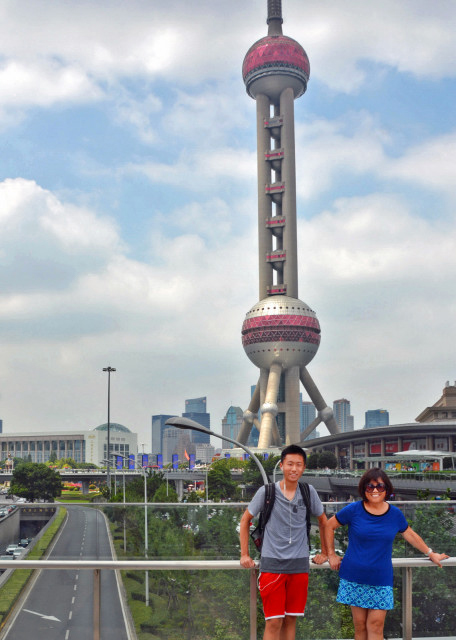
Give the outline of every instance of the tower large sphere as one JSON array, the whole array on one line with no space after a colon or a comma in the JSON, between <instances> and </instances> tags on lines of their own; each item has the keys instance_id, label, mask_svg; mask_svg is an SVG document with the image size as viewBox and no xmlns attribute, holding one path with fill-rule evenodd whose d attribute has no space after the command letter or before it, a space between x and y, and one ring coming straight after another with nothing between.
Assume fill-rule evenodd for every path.
<instances>
[{"instance_id":1,"label":"tower large sphere","mask_svg":"<svg viewBox=\"0 0 456 640\"><path fill-rule=\"evenodd\" d=\"M320 343L320 326L315 313L307 304L295 298L280 295L269 297L255 304L246 315L242 328L242 340L244 349L248 357L257 367L269 369L273 363L280 363L284 369L295 366L305 366L314 358Z\"/></svg>"},{"instance_id":2,"label":"tower large sphere","mask_svg":"<svg viewBox=\"0 0 456 640\"><path fill-rule=\"evenodd\" d=\"M309 60L305 51L301 45L293 39L283 35L268 35L252 45L245 56L242 69L243 77L248 94L255 99L258 94L264 94L276 101L284 89L289 87L293 89L295 98L301 96L306 90L310 72Z\"/></svg>"}]
</instances>

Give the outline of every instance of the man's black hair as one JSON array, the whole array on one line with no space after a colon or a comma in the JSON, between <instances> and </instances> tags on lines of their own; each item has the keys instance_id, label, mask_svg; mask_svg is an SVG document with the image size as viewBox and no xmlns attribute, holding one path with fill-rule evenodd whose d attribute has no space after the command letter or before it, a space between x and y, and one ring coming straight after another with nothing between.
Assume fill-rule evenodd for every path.
<instances>
[{"instance_id":1,"label":"man's black hair","mask_svg":"<svg viewBox=\"0 0 456 640\"><path fill-rule=\"evenodd\" d=\"M289 454L297 454L302 456L304 461L304 464L306 464L306 453L299 445L293 444L287 446L282 450L281 455L281 462L283 463L285 456Z\"/></svg>"}]
</instances>

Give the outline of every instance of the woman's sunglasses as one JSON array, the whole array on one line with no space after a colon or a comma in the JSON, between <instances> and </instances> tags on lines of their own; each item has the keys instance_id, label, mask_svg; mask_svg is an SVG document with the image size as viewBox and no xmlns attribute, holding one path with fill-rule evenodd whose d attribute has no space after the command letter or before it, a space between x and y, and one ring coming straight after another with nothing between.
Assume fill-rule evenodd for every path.
<instances>
[{"instance_id":1,"label":"woman's sunglasses","mask_svg":"<svg viewBox=\"0 0 456 640\"><path fill-rule=\"evenodd\" d=\"M376 484L368 483L365 488L365 491L369 493L373 493L373 492L376 488L378 492L381 493L385 491L386 491L386 486L384 483L380 483Z\"/></svg>"}]
</instances>

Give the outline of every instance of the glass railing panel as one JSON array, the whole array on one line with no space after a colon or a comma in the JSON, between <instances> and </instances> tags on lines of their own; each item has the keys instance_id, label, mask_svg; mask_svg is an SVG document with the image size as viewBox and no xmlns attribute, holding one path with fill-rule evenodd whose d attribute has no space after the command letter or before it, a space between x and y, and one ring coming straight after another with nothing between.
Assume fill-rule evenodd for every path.
<instances>
[{"instance_id":1,"label":"glass railing panel","mask_svg":"<svg viewBox=\"0 0 456 640\"><path fill-rule=\"evenodd\" d=\"M413 637L428 638L454 638L456 631L456 604L454 595L456 591L456 572L454 567L445 567L441 569L431 570L424 568L414 568L412 575L413 618L412 622Z\"/></svg>"},{"instance_id":2,"label":"glass railing panel","mask_svg":"<svg viewBox=\"0 0 456 640\"><path fill-rule=\"evenodd\" d=\"M139 640L178 640L189 639L208 640L216 638L220 640L249 640L249 571L195 571L149 571L149 606L146 606L146 572L122 572L122 577Z\"/></svg>"}]
</instances>

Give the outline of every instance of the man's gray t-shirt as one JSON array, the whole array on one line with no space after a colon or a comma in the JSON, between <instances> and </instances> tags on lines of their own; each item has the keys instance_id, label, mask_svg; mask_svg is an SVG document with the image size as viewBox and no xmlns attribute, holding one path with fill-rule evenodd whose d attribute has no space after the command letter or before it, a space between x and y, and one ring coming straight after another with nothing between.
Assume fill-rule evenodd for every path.
<instances>
[{"instance_id":1,"label":"man's gray t-shirt","mask_svg":"<svg viewBox=\"0 0 456 640\"><path fill-rule=\"evenodd\" d=\"M265 529L261 554L260 567L261 572L280 573L307 573L309 569L309 549L307 539L306 516L306 508L299 487L297 488L294 498L290 501L283 495L279 482L275 482L275 499L273 508ZM257 491L248 507L248 511L255 517L260 513L264 504L265 487L263 486ZM314 487L309 484L312 515L319 516L324 512L323 506Z\"/></svg>"}]
</instances>

